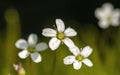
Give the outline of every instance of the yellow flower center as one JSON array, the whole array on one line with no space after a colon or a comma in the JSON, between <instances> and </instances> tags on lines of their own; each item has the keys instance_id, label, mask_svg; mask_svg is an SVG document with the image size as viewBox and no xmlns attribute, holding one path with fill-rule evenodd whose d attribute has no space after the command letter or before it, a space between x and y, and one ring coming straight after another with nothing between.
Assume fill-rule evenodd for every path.
<instances>
[{"instance_id":1,"label":"yellow flower center","mask_svg":"<svg viewBox=\"0 0 120 75\"><path fill-rule=\"evenodd\" d=\"M76 60L81 61L84 59L83 56L79 55L76 57Z\"/></svg>"},{"instance_id":2,"label":"yellow flower center","mask_svg":"<svg viewBox=\"0 0 120 75\"><path fill-rule=\"evenodd\" d=\"M64 33L60 32L62 33L58 33L57 36L58 39L63 40L65 37Z\"/></svg>"},{"instance_id":3,"label":"yellow flower center","mask_svg":"<svg viewBox=\"0 0 120 75\"><path fill-rule=\"evenodd\" d=\"M109 22L111 22L111 16L107 16L108 23Z\"/></svg>"},{"instance_id":4,"label":"yellow flower center","mask_svg":"<svg viewBox=\"0 0 120 75\"><path fill-rule=\"evenodd\" d=\"M28 47L28 51L31 53L35 52L35 48L30 46Z\"/></svg>"}]
</instances>

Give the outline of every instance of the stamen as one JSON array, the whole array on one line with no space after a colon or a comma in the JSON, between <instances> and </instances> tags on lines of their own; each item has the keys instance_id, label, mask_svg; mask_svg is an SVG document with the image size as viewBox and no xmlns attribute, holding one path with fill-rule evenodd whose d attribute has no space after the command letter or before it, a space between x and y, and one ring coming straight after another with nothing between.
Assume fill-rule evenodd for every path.
<instances>
[{"instance_id":1,"label":"stamen","mask_svg":"<svg viewBox=\"0 0 120 75\"><path fill-rule=\"evenodd\" d=\"M81 61L83 60L83 56L79 55L76 57L76 60Z\"/></svg>"},{"instance_id":2,"label":"stamen","mask_svg":"<svg viewBox=\"0 0 120 75\"><path fill-rule=\"evenodd\" d=\"M35 48L30 46L28 47L28 51L31 53L35 52Z\"/></svg>"},{"instance_id":3,"label":"stamen","mask_svg":"<svg viewBox=\"0 0 120 75\"><path fill-rule=\"evenodd\" d=\"M58 33L57 38L61 40L63 40L65 37L64 33Z\"/></svg>"}]
</instances>

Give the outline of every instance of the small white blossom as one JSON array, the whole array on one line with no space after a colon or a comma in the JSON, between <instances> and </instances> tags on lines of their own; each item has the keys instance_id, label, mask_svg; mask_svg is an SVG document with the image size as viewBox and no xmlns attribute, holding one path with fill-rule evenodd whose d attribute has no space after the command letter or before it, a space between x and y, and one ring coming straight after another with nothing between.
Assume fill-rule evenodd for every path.
<instances>
[{"instance_id":1,"label":"small white blossom","mask_svg":"<svg viewBox=\"0 0 120 75\"><path fill-rule=\"evenodd\" d=\"M74 44L70 38L68 37L72 37L77 35L77 32L73 29L69 27L66 29L65 30L65 25L63 21L60 19L56 19L56 23L57 29L55 30L56 29L47 28L43 29L43 30L42 34L47 37L52 37L50 41L49 42L49 47L53 50L57 49L59 46L61 42L66 44L68 48L69 47L70 47L74 45Z\"/></svg>"},{"instance_id":2,"label":"small white blossom","mask_svg":"<svg viewBox=\"0 0 120 75\"><path fill-rule=\"evenodd\" d=\"M13 64L14 69L18 72L19 75L25 75L26 71L25 70L22 66L22 64Z\"/></svg>"},{"instance_id":3,"label":"small white blossom","mask_svg":"<svg viewBox=\"0 0 120 75\"><path fill-rule=\"evenodd\" d=\"M97 8L95 12L95 16L99 19L99 23L98 21L99 27L100 27L104 29L109 27L110 25L113 26L118 26L120 23L120 9L114 9L112 5L113 4L108 3L104 3L106 4L103 4L102 8Z\"/></svg>"},{"instance_id":4,"label":"small white blossom","mask_svg":"<svg viewBox=\"0 0 120 75\"><path fill-rule=\"evenodd\" d=\"M64 63L64 64L68 65L73 64L73 68L77 70L79 70L81 68L82 64L82 62L88 66L91 67L93 66L92 62L87 58L92 52L92 48L91 48L88 46L84 47L81 52L78 47L74 46L76 47L71 47L70 50L73 54L74 55L70 55L66 57L63 59Z\"/></svg>"},{"instance_id":5,"label":"small white blossom","mask_svg":"<svg viewBox=\"0 0 120 75\"><path fill-rule=\"evenodd\" d=\"M38 38L36 34L30 34L28 38L28 41L27 41L23 39L16 40L18 41L15 43L15 46L20 49L22 49L22 51L18 53L18 56L22 59L24 59L30 55L32 60L36 63L42 62L41 61L42 59L40 54L37 52L47 49L47 44L43 42L37 44Z\"/></svg>"}]
</instances>

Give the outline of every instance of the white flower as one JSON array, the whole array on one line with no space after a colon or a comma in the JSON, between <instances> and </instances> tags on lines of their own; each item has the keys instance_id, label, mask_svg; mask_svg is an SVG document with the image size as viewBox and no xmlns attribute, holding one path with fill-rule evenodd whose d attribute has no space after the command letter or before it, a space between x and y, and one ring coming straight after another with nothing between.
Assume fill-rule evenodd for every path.
<instances>
[{"instance_id":1,"label":"white flower","mask_svg":"<svg viewBox=\"0 0 120 75\"><path fill-rule=\"evenodd\" d=\"M42 43L38 43L37 45L38 38L36 34L30 34L28 38L28 41L27 41L23 39L19 39L15 44L17 48L22 49L22 51L18 53L18 56L23 59L24 59L30 55L32 60L36 63L42 62L41 61L42 59L40 54L37 52L47 49L47 44L43 42Z\"/></svg>"},{"instance_id":2,"label":"white flower","mask_svg":"<svg viewBox=\"0 0 120 75\"><path fill-rule=\"evenodd\" d=\"M60 19L56 19L56 23L57 29L56 30L49 28L47 28L43 29L43 30L42 34L47 37L52 37L50 41L49 42L49 47L53 50L57 49L59 46L61 42L66 44L68 48L69 47L75 46L74 45L74 44L70 38L68 37L72 37L77 35L77 32L73 29L69 27L66 29L65 28L64 22Z\"/></svg>"},{"instance_id":3,"label":"white flower","mask_svg":"<svg viewBox=\"0 0 120 75\"><path fill-rule=\"evenodd\" d=\"M25 75L26 71L25 70L22 66L22 64L13 64L14 69L18 72L19 75Z\"/></svg>"},{"instance_id":4,"label":"white flower","mask_svg":"<svg viewBox=\"0 0 120 75\"><path fill-rule=\"evenodd\" d=\"M73 64L74 69L78 70L79 69L81 68L82 64L82 62L88 66L91 67L93 66L92 62L87 58L92 52L92 48L91 48L88 46L84 47L81 52L78 47L74 46L76 47L71 47L70 50L73 54L74 55L70 55L66 57L63 59L64 63L64 64L68 65Z\"/></svg>"},{"instance_id":5,"label":"white flower","mask_svg":"<svg viewBox=\"0 0 120 75\"><path fill-rule=\"evenodd\" d=\"M107 28L111 25L114 26L118 26L120 23L120 10L118 9L114 9L112 5L113 4L108 3L104 3L106 4L103 4L102 8L97 8L95 12L95 16L99 19L99 24L98 22L99 26L100 27L104 29Z\"/></svg>"}]
</instances>

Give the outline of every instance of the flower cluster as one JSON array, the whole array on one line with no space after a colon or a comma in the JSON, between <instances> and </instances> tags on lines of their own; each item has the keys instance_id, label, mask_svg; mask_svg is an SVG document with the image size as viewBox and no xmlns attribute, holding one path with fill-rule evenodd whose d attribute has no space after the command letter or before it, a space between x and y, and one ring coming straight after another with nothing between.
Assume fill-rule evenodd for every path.
<instances>
[{"instance_id":1,"label":"flower cluster","mask_svg":"<svg viewBox=\"0 0 120 75\"><path fill-rule=\"evenodd\" d=\"M21 59L25 59L26 58L30 55L30 56L33 61L33 62L38 63L42 61L42 57L39 52L40 51L46 50L48 48L49 45L49 48L53 51L57 49L60 45L61 44L65 44L70 52L71 52L72 55L67 56L63 59L63 63L67 65L69 65L73 64L73 68L76 70L79 70L81 68L82 64L83 63L90 67L94 66L93 65L93 64L88 58L88 57L92 52L93 51L91 47L90 46L86 46L82 49L83 48L79 49L71 39L71 37L75 37L77 34L77 33L73 28L69 27L65 28L65 26L64 22L60 19L56 19L56 23L55 27L57 27L54 29L50 28L46 28L42 30L42 35L46 37L50 37L51 39L48 44L48 47L47 45L45 42L42 42L37 44L38 39L37 35L32 33L33 34L30 34L27 41L23 39L20 39L16 41L15 46L20 49L22 49L23 50L19 52L18 55ZM114 11L112 4L108 3L105 4L101 7L103 8L97 8L95 12L95 17L99 19L99 23L98 21L99 27L100 27L104 29L109 27L110 25L114 26L118 26L120 22L119 20L120 16L120 11L119 9L115 9ZM21 65L14 65L16 71L20 71L21 73L21 69L23 72L23 67L22 69Z\"/></svg>"},{"instance_id":2,"label":"flower cluster","mask_svg":"<svg viewBox=\"0 0 120 75\"><path fill-rule=\"evenodd\" d=\"M108 28L110 25L113 26L118 26L120 22L120 9L114 9L112 5L113 4L108 3L104 3L106 4L103 4L102 8L97 8L95 12L95 16L99 19L99 23L98 21L99 27L100 27L104 29Z\"/></svg>"},{"instance_id":3,"label":"flower cluster","mask_svg":"<svg viewBox=\"0 0 120 75\"><path fill-rule=\"evenodd\" d=\"M57 26L56 30L51 28L47 28L43 29L42 34L43 36L47 37L51 37L51 40L49 42L49 48L53 51L57 49L60 45L60 44L64 44L63 43L67 46L69 50L73 55L65 57L63 61L65 65L73 64L74 69L78 70L78 68L79 70L82 64L81 62L82 62L91 67L93 65L91 61L88 59L86 58L92 53L92 49L88 46L87 45L84 49L83 47L83 51L80 51L78 48L70 38L71 37L73 37L77 35L77 33L73 28L69 27L65 29L65 25L63 21L60 19L56 19L56 28ZM15 44L17 48L21 49L23 50L19 52L18 55L21 59L25 59L26 58L30 55L30 56L33 61L33 62L38 63L42 61L42 57L41 56L38 52L47 49L47 44L45 42L39 43L37 44L38 39L37 35L32 33L32 34L29 35L28 40L29 41L27 41L23 39L21 39L17 40Z\"/></svg>"},{"instance_id":4,"label":"flower cluster","mask_svg":"<svg viewBox=\"0 0 120 75\"><path fill-rule=\"evenodd\" d=\"M82 62L89 66L90 67L93 65L91 61L88 59L87 58L92 52L92 48L91 48L88 46L86 46L81 52L79 49L69 37L72 37L77 35L77 33L74 29L69 27L66 29L65 30L65 25L63 21L60 19L56 19L56 22L57 30L51 29L52 28L47 28L43 29L43 30L42 34L47 37L52 37L52 38L49 42L49 48L50 46L51 50L54 50L58 48L61 42L65 43L65 44L73 55L68 56L64 58L63 63L64 61L64 64L68 65L73 64L74 69L75 69L77 70L81 68L82 64Z\"/></svg>"}]
</instances>

